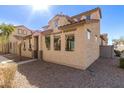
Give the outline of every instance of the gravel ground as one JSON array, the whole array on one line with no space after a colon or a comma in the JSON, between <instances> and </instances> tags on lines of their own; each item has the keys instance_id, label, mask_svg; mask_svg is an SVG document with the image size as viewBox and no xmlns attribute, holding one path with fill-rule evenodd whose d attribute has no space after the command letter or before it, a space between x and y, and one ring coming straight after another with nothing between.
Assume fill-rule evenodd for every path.
<instances>
[{"instance_id":1,"label":"gravel ground","mask_svg":"<svg viewBox=\"0 0 124 93\"><path fill-rule=\"evenodd\" d=\"M21 65L19 65L18 70L17 74L16 72L15 82L16 82L14 87L33 87L37 87L44 88L42 87L53 88L65 88L72 87L70 88L77 87L75 88L80 87L86 88L85 87L91 88L90 87L96 88L103 87L109 88L112 87L124 87L124 69L120 69L118 66L118 64L119 64L117 59L99 59L86 70L85 71L79 70L64 66L50 63L44 62L33 62Z\"/></svg>"}]
</instances>

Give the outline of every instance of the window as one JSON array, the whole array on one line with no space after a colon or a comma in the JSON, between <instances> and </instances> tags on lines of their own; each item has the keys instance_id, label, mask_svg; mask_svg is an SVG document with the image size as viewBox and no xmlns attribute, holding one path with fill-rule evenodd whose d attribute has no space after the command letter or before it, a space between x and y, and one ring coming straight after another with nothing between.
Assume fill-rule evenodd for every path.
<instances>
[{"instance_id":1,"label":"window","mask_svg":"<svg viewBox=\"0 0 124 93\"><path fill-rule=\"evenodd\" d=\"M59 36L54 36L54 50L61 50L61 37Z\"/></svg>"},{"instance_id":2,"label":"window","mask_svg":"<svg viewBox=\"0 0 124 93\"><path fill-rule=\"evenodd\" d=\"M87 39L89 39L90 41L91 37L91 32L88 28L87 31Z\"/></svg>"},{"instance_id":3,"label":"window","mask_svg":"<svg viewBox=\"0 0 124 93\"><path fill-rule=\"evenodd\" d=\"M46 47L49 51L50 49L50 36L45 36L45 39Z\"/></svg>"},{"instance_id":4,"label":"window","mask_svg":"<svg viewBox=\"0 0 124 93\"><path fill-rule=\"evenodd\" d=\"M88 20L92 19L91 18L91 15L87 15L86 18Z\"/></svg>"},{"instance_id":5,"label":"window","mask_svg":"<svg viewBox=\"0 0 124 93\"><path fill-rule=\"evenodd\" d=\"M26 49L26 43L24 42L23 50L25 51Z\"/></svg>"},{"instance_id":6,"label":"window","mask_svg":"<svg viewBox=\"0 0 124 93\"><path fill-rule=\"evenodd\" d=\"M54 23L54 27L57 28L58 26L58 20L55 20Z\"/></svg>"},{"instance_id":7,"label":"window","mask_svg":"<svg viewBox=\"0 0 124 93\"><path fill-rule=\"evenodd\" d=\"M31 42L31 38L29 38L29 51L33 50L32 49Z\"/></svg>"},{"instance_id":8,"label":"window","mask_svg":"<svg viewBox=\"0 0 124 93\"><path fill-rule=\"evenodd\" d=\"M21 34L21 31L23 30L19 29L18 30L18 34Z\"/></svg>"},{"instance_id":9,"label":"window","mask_svg":"<svg viewBox=\"0 0 124 93\"><path fill-rule=\"evenodd\" d=\"M23 34L26 35L27 35L27 31L23 30Z\"/></svg>"},{"instance_id":10,"label":"window","mask_svg":"<svg viewBox=\"0 0 124 93\"><path fill-rule=\"evenodd\" d=\"M66 51L74 51L74 47L75 39L74 34L72 35L66 35Z\"/></svg>"}]
</instances>

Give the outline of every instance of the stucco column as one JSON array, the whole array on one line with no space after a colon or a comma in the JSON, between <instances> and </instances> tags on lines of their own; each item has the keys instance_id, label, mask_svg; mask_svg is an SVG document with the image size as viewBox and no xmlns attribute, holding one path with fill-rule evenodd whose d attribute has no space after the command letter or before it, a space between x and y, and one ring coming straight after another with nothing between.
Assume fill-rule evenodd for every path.
<instances>
[{"instance_id":1,"label":"stucco column","mask_svg":"<svg viewBox=\"0 0 124 93\"><path fill-rule=\"evenodd\" d=\"M32 50L34 51L35 46L34 45L34 36L32 36L32 41L31 39L32 43L31 41L32 45Z\"/></svg>"},{"instance_id":2,"label":"stucco column","mask_svg":"<svg viewBox=\"0 0 124 93\"><path fill-rule=\"evenodd\" d=\"M65 42L66 44L65 37L65 36L62 32L61 37L61 51L65 51Z\"/></svg>"},{"instance_id":3,"label":"stucco column","mask_svg":"<svg viewBox=\"0 0 124 93\"><path fill-rule=\"evenodd\" d=\"M41 60L43 55L42 46L42 38L41 34L39 34L38 39L39 40L38 43L39 43L38 46L38 59L40 59Z\"/></svg>"},{"instance_id":4,"label":"stucco column","mask_svg":"<svg viewBox=\"0 0 124 93\"><path fill-rule=\"evenodd\" d=\"M32 58L34 58L34 54L35 48L34 40L34 36L32 36L31 45L32 43Z\"/></svg>"},{"instance_id":5,"label":"stucco column","mask_svg":"<svg viewBox=\"0 0 124 93\"><path fill-rule=\"evenodd\" d=\"M42 50L42 42L41 33L38 38L39 40L39 51Z\"/></svg>"},{"instance_id":6,"label":"stucco column","mask_svg":"<svg viewBox=\"0 0 124 93\"><path fill-rule=\"evenodd\" d=\"M54 51L54 36L52 35L50 35L50 40L51 40L50 44L51 42L50 47L50 51Z\"/></svg>"}]
</instances>

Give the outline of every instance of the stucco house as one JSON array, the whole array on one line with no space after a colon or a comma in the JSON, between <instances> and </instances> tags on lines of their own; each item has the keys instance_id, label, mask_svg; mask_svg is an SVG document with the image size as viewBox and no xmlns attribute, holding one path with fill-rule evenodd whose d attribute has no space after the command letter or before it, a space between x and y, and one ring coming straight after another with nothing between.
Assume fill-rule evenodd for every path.
<instances>
[{"instance_id":1,"label":"stucco house","mask_svg":"<svg viewBox=\"0 0 124 93\"><path fill-rule=\"evenodd\" d=\"M28 57L32 57L32 46L33 42L32 37L33 31L29 29L23 25L18 25L20 26L15 26L15 29L9 37L9 53L23 56Z\"/></svg>"},{"instance_id":2,"label":"stucco house","mask_svg":"<svg viewBox=\"0 0 124 93\"><path fill-rule=\"evenodd\" d=\"M124 51L124 41L120 41L122 42L115 43L117 44L113 43L114 47L115 50Z\"/></svg>"},{"instance_id":3,"label":"stucco house","mask_svg":"<svg viewBox=\"0 0 124 93\"><path fill-rule=\"evenodd\" d=\"M100 8L96 8L79 14L78 15L70 16L62 14L58 14L51 19L48 23L48 25L44 26L43 29L44 31L40 34L41 40L39 45L41 52L42 50L42 59L48 62L52 62L55 63L72 67L79 69L85 69L90 66L93 62L99 58L99 51L100 33L100 26L101 12Z\"/></svg>"},{"instance_id":4,"label":"stucco house","mask_svg":"<svg viewBox=\"0 0 124 93\"><path fill-rule=\"evenodd\" d=\"M27 57L40 59L45 61L68 66L73 67L79 69L83 69L83 70L87 68L94 62L99 58L100 52L100 47L102 39L104 42L105 38L104 39L105 35L104 36L100 35L100 20L102 17L100 8L96 8L91 10L72 16L65 15L61 13L56 15L50 20L46 26L42 27L42 31L40 30L38 30L34 31L29 29L23 25L17 26L15 26L15 31L10 35L9 40L9 52L13 54L19 55ZM106 41L105 44L107 44Z\"/></svg>"},{"instance_id":5,"label":"stucco house","mask_svg":"<svg viewBox=\"0 0 124 93\"><path fill-rule=\"evenodd\" d=\"M31 58L39 58L40 60L40 57L38 57L39 45L40 42L37 40L39 40L40 30L34 31L30 29L23 25L18 25L20 26L15 26L15 27L14 31L10 34L9 39L9 43L2 45L4 44L0 43L0 52L13 54L26 57ZM2 46L6 46L7 47L2 47Z\"/></svg>"}]
</instances>

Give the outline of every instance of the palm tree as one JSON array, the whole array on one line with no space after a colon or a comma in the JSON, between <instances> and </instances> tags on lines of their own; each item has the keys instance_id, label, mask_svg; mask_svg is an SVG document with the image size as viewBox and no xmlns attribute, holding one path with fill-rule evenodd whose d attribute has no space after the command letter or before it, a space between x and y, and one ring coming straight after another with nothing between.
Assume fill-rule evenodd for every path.
<instances>
[{"instance_id":1,"label":"palm tree","mask_svg":"<svg viewBox=\"0 0 124 93\"><path fill-rule=\"evenodd\" d=\"M1 43L2 43L2 52L4 52L4 47L5 47L5 49L7 49L7 52L9 52L9 49L8 49L9 47L8 47L9 46L9 36L14 30L15 27L12 25L11 24L5 24L3 23L0 25L0 30L1 30ZM6 46L8 46L6 47ZM8 48L7 47L8 47Z\"/></svg>"}]
</instances>

